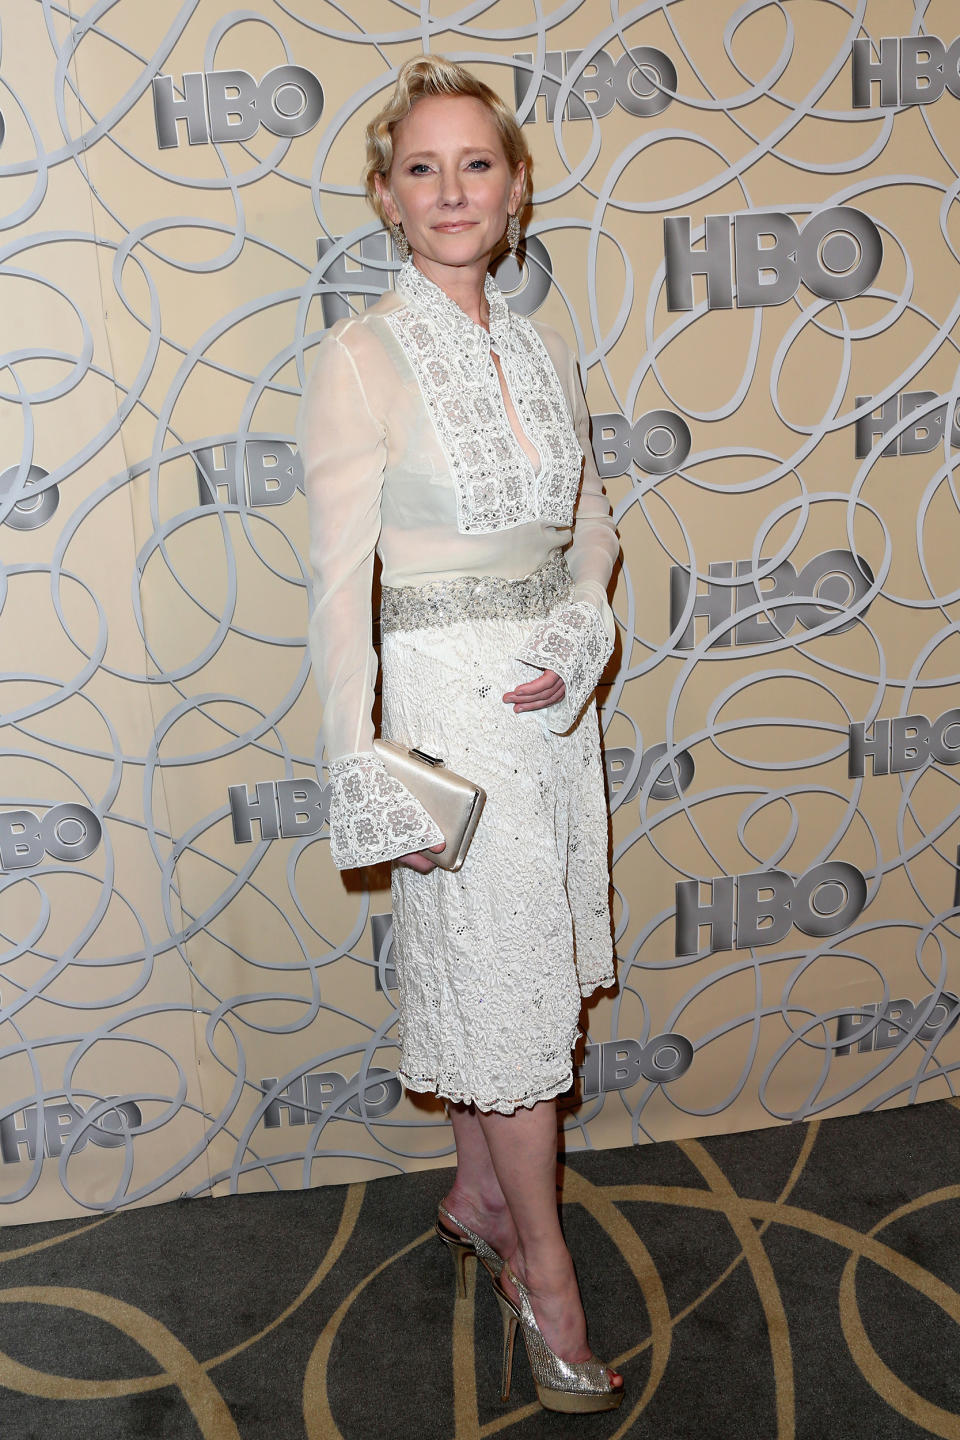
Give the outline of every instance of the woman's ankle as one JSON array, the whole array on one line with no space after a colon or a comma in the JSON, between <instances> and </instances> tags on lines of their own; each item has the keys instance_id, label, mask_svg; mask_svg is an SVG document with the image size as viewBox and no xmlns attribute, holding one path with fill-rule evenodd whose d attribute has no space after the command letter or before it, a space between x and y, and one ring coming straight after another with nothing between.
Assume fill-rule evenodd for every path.
<instances>
[{"instance_id":1,"label":"woman's ankle","mask_svg":"<svg viewBox=\"0 0 960 1440\"><path fill-rule=\"evenodd\" d=\"M534 1272L525 1263L519 1249L508 1262L500 1281L509 1299L519 1305L520 1297L513 1282L515 1277L526 1291L534 1317L546 1343L559 1357L575 1363L590 1359L591 1352L587 1341L586 1322L572 1264L566 1267L562 1278L554 1271L547 1280L542 1271Z\"/></svg>"},{"instance_id":2,"label":"woman's ankle","mask_svg":"<svg viewBox=\"0 0 960 1440\"><path fill-rule=\"evenodd\" d=\"M478 1221L485 1219L495 1220L508 1213L505 1199L500 1191L476 1190L455 1182L441 1203L453 1214L466 1223L471 1223L471 1217Z\"/></svg>"},{"instance_id":3,"label":"woman's ankle","mask_svg":"<svg viewBox=\"0 0 960 1440\"><path fill-rule=\"evenodd\" d=\"M532 1294L552 1295L562 1291L579 1290L572 1256L561 1238L558 1243L549 1243L518 1245L511 1264L515 1272Z\"/></svg>"},{"instance_id":4,"label":"woman's ankle","mask_svg":"<svg viewBox=\"0 0 960 1440\"><path fill-rule=\"evenodd\" d=\"M478 1193L455 1183L442 1202L447 1210L459 1220L477 1233L501 1255L506 1251L514 1249L516 1244L516 1228L502 1193L483 1191Z\"/></svg>"}]
</instances>

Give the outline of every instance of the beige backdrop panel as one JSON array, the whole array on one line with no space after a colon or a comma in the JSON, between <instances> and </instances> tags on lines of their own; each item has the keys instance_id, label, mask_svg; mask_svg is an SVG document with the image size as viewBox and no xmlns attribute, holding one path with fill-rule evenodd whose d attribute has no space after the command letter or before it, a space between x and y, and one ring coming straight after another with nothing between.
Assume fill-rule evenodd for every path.
<instances>
[{"instance_id":1,"label":"beige backdrop panel","mask_svg":"<svg viewBox=\"0 0 960 1440\"><path fill-rule=\"evenodd\" d=\"M6 1223L199 1194L341 1182L450 1163L453 1141L439 1104L398 1087L387 873L339 876L329 861L317 706L306 654L306 511L292 429L303 378L325 327L392 284L393 255L358 191L363 132L401 62L424 47L465 60L519 110L535 159L536 202L523 266L500 269L513 306L557 326L577 347L624 551L614 597L621 642L601 692L611 807L619 991L587 1003L576 1090L564 1104L567 1148L604 1147L907 1103L952 1094L958 1017L957 594L957 105L951 5L924 6L923 33L907 0L741 6L682 0L612 13L598 0L537 10L503 0L469 16L437 2L422 25L390 0L252 11L206 0L168 11L121 0L100 17L74 3L74 18L5 0L1 152L7 234L0 271L8 355L0 399L4 689L0 816L0 1199Z\"/></svg>"}]
</instances>

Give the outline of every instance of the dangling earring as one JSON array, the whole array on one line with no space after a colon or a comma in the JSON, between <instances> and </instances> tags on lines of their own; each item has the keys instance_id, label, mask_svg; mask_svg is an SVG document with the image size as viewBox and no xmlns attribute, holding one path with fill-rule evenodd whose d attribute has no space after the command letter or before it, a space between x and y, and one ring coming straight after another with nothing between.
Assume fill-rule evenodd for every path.
<instances>
[{"instance_id":1,"label":"dangling earring","mask_svg":"<svg viewBox=\"0 0 960 1440\"><path fill-rule=\"evenodd\" d=\"M520 237L520 222L518 216L514 213L510 213L508 217L506 236L512 257L516 260L517 249Z\"/></svg>"},{"instance_id":2,"label":"dangling earring","mask_svg":"<svg viewBox=\"0 0 960 1440\"><path fill-rule=\"evenodd\" d=\"M410 256L410 248L409 243L400 224L395 222L390 222L390 230L393 242L394 249L401 262L405 262Z\"/></svg>"}]
</instances>

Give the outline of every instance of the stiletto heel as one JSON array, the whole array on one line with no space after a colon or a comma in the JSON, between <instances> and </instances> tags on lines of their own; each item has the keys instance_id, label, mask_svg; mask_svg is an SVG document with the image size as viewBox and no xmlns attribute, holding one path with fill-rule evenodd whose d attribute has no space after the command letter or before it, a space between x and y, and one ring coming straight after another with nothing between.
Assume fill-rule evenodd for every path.
<instances>
[{"instance_id":1,"label":"stiletto heel","mask_svg":"<svg viewBox=\"0 0 960 1440\"><path fill-rule=\"evenodd\" d=\"M513 1351L518 1320L517 1315L506 1296L501 1293L499 1287L495 1287L503 1321L504 1330L501 1375L501 1401L505 1402L509 1397L511 1387Z\"/></svg>"},{"instance_id":2,"label":"stiletto heel","mask_svg":"<svg viewBox=\"0 0 960 1440\"><path fill-rule=\"evenodd\" d=\"M472 1257L481 1263L495 1281L504 1269L504 1261L491 1246L450 1212L441 1202L438 1206L438 1216L435 1227L436 1233L451 1253L455 1270L458 1297L463 1298L466 1294L466 1262ZM451 1227L461 1234L452 1233ZM447 1223L441 1225L441 1217Z\"/></svg>"},{"instance_id":3,"label":"stiletto heel","mask_svg":"<svg viewBox=\"0 0 960 1440\"><path fill-rule=\"evenodd\" d=\"M495 1281L495 1290L504 1320L504 1342L501 1391L501 1400L507 1400L510 1389L513 1347L517 1327L521 1330L539 1402L546 1410L568 1413L595 1412L619 1407L625 1388L613 1386L606 1366L594 1356L583 1362L564 1361L547 1344L534 1315L529 1292L505 1264L501 1278ZM502 1288L502 1279L508 1279L516 1288L521 1303L515 1304Z\"/></svg>"},{"instance_id":4,"label":"stiletto heel","mask_svg":"<svg viewBox=\"0 0 960 1440\"><path fill-rule=\"evenodd\" d=\"M438 1220L435 1228L438 1238L443 1242L451 1256L454 1268L458 1298L464 1298L467 1292L466 1285L466 1267L468 1258L477 1258L471 1243L448 1233L445 1228L440 1225Z\"/></svg>"}]
</instances>

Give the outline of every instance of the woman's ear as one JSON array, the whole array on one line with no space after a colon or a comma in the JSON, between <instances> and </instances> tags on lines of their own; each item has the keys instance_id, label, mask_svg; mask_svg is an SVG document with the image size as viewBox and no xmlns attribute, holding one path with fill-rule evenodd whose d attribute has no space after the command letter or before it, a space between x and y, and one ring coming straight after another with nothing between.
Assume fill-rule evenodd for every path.
<instances>
[{"instance_id":1,"label":"woman's ear","mask_svg":"<svg viewBox=\"0 0 960 1440\"><path fill-rule=\"evenodd\" d=\"M392 223L399 223L399 213L392 195L382 176L378 174L373 177L376 191L385 212Z\"/></svg>"},{"instance_id":2,"label":"woman's ear","mask_svg":"<svg viewBox=\"0 0 960 1440\"><path fill-rule=\"evenodd\" d=\"M519 210L525 181L525 164L521 161L518 165L511 189L509 209L512 213L519 214Z\"/></svg>"}]
</instances>

